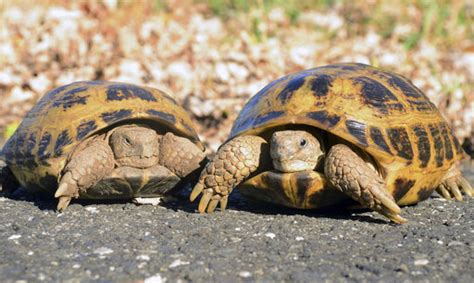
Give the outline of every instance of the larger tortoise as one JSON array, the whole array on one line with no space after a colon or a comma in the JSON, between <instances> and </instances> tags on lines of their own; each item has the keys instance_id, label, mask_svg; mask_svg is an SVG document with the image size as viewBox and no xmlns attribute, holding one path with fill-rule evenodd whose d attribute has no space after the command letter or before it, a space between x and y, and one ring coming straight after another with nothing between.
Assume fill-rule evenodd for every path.
<instances>
[{"instance_id":1,"label":"larger tortoise","mask_svg":"<svg viewBox=\"0 0 474 283\"><path fill-rule=\"evenodd\" d=\"M269 84L247 102L234 124L228 141L220 147L217 153L202 172L198 183L191 194L192 201L201 193L203 194L199 204L199 212L212 212L220 201L222 211L226 206L229 193L238 185L242 194L252 198L298 208L315 208L346 203L351 198L364 207L377 211L397 223L405 222L399 206L413 204L425 199L436 189L446 198L462 199L461 190L471 197L473 188L462 176L458 167L464 151L438 110L420 90L402 76L362 64L346 63L320 67L285 76Z\"/></svg>"},{"instance_id":2,"label":"larger tortoise","mask_svg":"<svg viewBox=\"0 0 474 283\"><path fill-rule=\"evenodd\" d=\"M16 131L3 148L1 156L7 165L2 171L3 190L12 191L19 185L34 191L44 191L52 193L59 199L58 210L62 210L67 207L72 198L119 199L162 196L171 192L178 183L200 167L200 163L205 159L204 149L193 127L191 119L183 108L178 105L174 99L158 89L116 82L86 81L74 83L57 88L46 94L28 113Z\"/></svg>"}]
</instances>

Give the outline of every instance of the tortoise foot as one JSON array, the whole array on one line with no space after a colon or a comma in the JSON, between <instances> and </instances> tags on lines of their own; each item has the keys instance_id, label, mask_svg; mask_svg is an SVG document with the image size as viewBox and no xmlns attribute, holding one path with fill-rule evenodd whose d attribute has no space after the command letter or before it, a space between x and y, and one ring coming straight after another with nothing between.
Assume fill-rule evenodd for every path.
<instances>
[{"instance_id":1,"label":"tortoise foot","mask_svg":"<svg viewBox=\"0 0 474 283\"><path fill-rule=\"evenodd\" d=\"M220 194L210 188L204 189L204 185L202 183L198 183L194 188L190 196L190 200L193 201L197 198L198 195L203 193L198 206L198 210L201 214L205 212L210 213L214 212L215 209L220 202L221 211L225 211L227 204L229 191L227 194Z\"/></svg>"},{"instance_id":2,"label":"tortoise foot","mask_svg":"<svg viewBox=\"0 0 474 283\"><path fill-rule=\"evenodd\" d=\"M446 178L438 187L436 190L440 195L446 199L450 200L453 198L458 201L463 201L463 193L471 198L473 194L473 188L469 183L461 174L454 176Z\"/></svg>"},{"instance_id":3,"label":"tortoise foot","mask_svg":"<svg viewBox=\"0 0 474 283\"><path fill-rule=\"evenodd\" d=\"M235 138L219 148L218 152L201 173L198 183L194 187L190 197L191 203L202 193L198 207L199 213L212 213L219 203L222 211L227 207L228 197L232 190L244 180L252 173L256 171L260 163L262 149L266 154L268 151L266 142L262 137L248 135Z\"/></svg>"}]
</instances>

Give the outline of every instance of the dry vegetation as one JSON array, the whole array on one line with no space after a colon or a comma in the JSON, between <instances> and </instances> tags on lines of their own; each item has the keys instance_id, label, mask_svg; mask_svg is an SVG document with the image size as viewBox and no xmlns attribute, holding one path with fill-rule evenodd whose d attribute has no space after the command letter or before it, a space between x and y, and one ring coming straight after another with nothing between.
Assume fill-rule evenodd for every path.
<instances>
[{"instance_id":1,"label":"dry vegetation","mask_svg":"<svg viewBox=\"0 0 474 283\"><path fill-rule=\"evenodd\" d=\"M438 105L454 128L456 134L468 149L474 134L474 8L471 1L314 1L243 1L235 0L146 2L142 1L59 1L7 0L0 3L0 133L8 137L35 102L49 89L78 80L114 80L158 87L173 95L193 114L202 137L213 151L226 138L233 120L246 100L269 82L285 74L330 63L353 61L375 65L400 73L408 77Z\"/></svg>"}]
</instances>

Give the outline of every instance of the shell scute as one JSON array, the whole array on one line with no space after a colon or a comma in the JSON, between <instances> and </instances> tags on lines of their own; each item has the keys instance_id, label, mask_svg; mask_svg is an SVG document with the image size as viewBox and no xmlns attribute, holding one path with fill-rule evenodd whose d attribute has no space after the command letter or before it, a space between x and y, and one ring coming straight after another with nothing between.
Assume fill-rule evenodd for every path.
<instances>
[{"instance_id":1,"label":"shell scute","mask_svg":"<svg viewBox=\"0 0 474 283\"><path fill-rule=\"evenodd\" d=\"M439 132L438 124L429 124L429 128L434 144L435 154L435 158L437 167L441 167L443 166L444 156L444 151L445 151L440 131Z\"/></svg>"},{"instance_id":2,"label":"shell scute","mask_svg":"<svg viewBox=\"0 0 474 283\"><path fill-rule=\"evenodd\" d=\"M159 117L174 124L175 122L176 124L176 118L174 115L160 111L154 109L150 109L146 111L148 114L154 116Z\"/></svg>"},{"instance_id":3,"label":"shell scute","mask_svg":"<svg viewBox=\"0 0 474 283\"><path fill-rule=\"evenodd\" d=\"M128 109L121 109L119 110L112 111L108 112L105 112L100 115L102 120L107 124L111 124L132 116L132 110Z\"/></svg>"},{"instance_id":4,"label":"shell scute","mask_svg":"<svg viewBox=\"0 0 474 283\"><path fill-rule=\"evenodd\" d=\"M453 154L452 145L450 139L450 137L448 127L446 123L441 123L440 125L441 135L443 138L445 153L445 160L450 160L453 158Z\"/></svg>"},{"instance_id":5,"label":"shell scute","mask_svg":"<svg viewBox=\"0 0 474 283\"><path fill-rule=\"evenodd\" d=\"M409 136L407 130L403 127L394 127L386 129L386 131L392 146L396 151L398 156L408 160L413 160L413 151Z\"/></svg>"},{"instance_id":6,"label":"shell scute","mask_svg":"<svg viewBox=\"0 0 474 283\"><path fill-rule=\"evenodd\" d=\"M257 125L263 124L268 121L270 121L277 118L282 116L285 113L282 111L272 111L256 117L255 125L256 124Z\"/></svg>"},{"instance_id":7,"label":"shell scute","mask_svg":"<svg viewBox=\"0 0 474 283\"><path fill-rule=\"evenodd\" d=\"M400 76L393 74L385 72L382 73L388 77L387 81L391 86L397 89L401 90L404 95L411 98L425 98L424 94L418 89L412 85L408 83L405 79Z\"/></svg>"},{"instance_id":8,"label":"shell scute","mask_svg":"<svg viewBox=\"0 0 474 283\"><path fill-rule=\"evenodd\" d=\"M51 153L47 151L47 147L48 148L50 144L52 139L52 135L48 132L45 132L42 136L39 142L38 147L38 151L37 153L39 161L43 164L48 164L44 162L51 156Z\"/></svg>"},{"instance_id":9,"label":"shell scute","mask_svg":"<svg viewBox=\"0 0 474 283\"><path fill-rule=\"evenodd\" d=\"M32 169L38 166L38 165L35 160L34 149L36 145L37 140L36 137L36 133L30 133L30 134L27 141L26 150L24 155L25 161L25 163L29 169Z\"/></svg>"},{"instance_id":10,"label":"shell scute","mask_svg":"<svg viewBox=\"0 0 474 283\"><path fill-rule=\"evenodd\" d=\"M69 130L67 128L60 133L56 139L56 142L54 146L54 156L57 157L62 155L64 147L70 144L72 144L73 140L71 138L69 134Z\"/></svg>"},{"instance_id":11,"label":"shell scute","mask_svg":"<svg viewBox=\"0 0 474 283\"><path fill-rule=\"evenodd\" d=\"M89 96L86 91L87 91L88 87L86 86L79 86L79 87L68 90L63 93L61 97L53 102L52 106L55 107L61 107L64 109L70 108L76 106L74 105L80 104L85 105Z\"/></svg>"},{"instance_id":12,"label":"shell scute","mask_svg":"<svg viewBox=\"0 0 474 283\"><path fill-rule=\"evenodd\" d=\"M417 193L418 200L421 201L425 200L430 197L433 192L435 188L434 187L428 188L430 187L422 187Z\"/></svg>"},{"instance_id":13,"label":"shell scute","mask_svg":"<svg viewBox=\"0 0 474 283\"><path fill-rule=\"evenodd\" d=\"M87 120L89 121L84 121L79 124L76 129L76 140L79 141L81 140L90 133L97 129L97 125L95 121L93 120Z\"/></svg>"},{"instance_id":14,"label":"shell scute","mask_svg":"<svg viewBox=\"0 0 474 283\"><path fill-rule=\"evenodd\" d=\"M309 112L306 114L309 118L314 120L318 122L319 124L324 125L328 128L330 129L334 127L338 124L341 119L340 115L328 113L329 112L325 110L321 110L319 111Z\"/></svg>"},{"instance_id":15,"label":"shell scute","mask_svg":"<svg viewBox=\"0 0 474 283\"><path fill-rule=\"evenodd\" d=\"M316 76L311 80L311 91L312 89L314 95L318 97L323 97L327 95L329 90L332 86L332 83L333 79L330 75L320 74Z\"/></svg>"},{"instance_id":16,"label":"shell scute","mask_svg":"<svg viewBox=\"0 0 474 283\"><path fill-rule=\"evenodd\" d=\"M155 97L148 91L144 88L132 85L118 84L112 84L107 87L106 93L107 95L107 101L124 100L137 98L146 101L157 101Z\"/></svg>"},{"instance_id":17,"label":"shell scute","mask_svg":"<svg viewBox=\"0 0 474 283\"><path fill-rule=\"evenodd\" d=\"M280 92L277 97L278 97L278 99L284 103L291 98L294 93L303 86L305 82L306 76L307 75L303 74L295 77L288 81L285 87Z\"/></svg>"},{"instance_id":18,"label":"shell scute","mask_svg":"<svg viewBox=\"0 0 474 283\"><path fill-rule=\"evenodd\" d=\"M396 201L397 201L401 199L409 192L411 188L415 185L416 181L414 180L409 179L400 177L395 180L394 187L393 196Z\"/></svg>"},{"instance_id":19,"label":"shell scute","mask_svg":"<svg viewBox=\"0 0 474 283\"><path fill-rule=\"evenodd\" d=\"M412 127L415 137L417 145L418 153L418 158L420 161L420 167L425 169L428 165L431 158L431 146L427 131L426 131L425 127L421 124L417 124Z\"/></svg>"},{"instance_id":20,"label":"shell scute","mask_svg":"<svg viewBox=\"0 0 474 283\"><path fill-rule=\"evenodd\" d=\"M352 79L357 83L361 85L361 93L363 97L366 104L371 107L383 114L388 114L392 108L393 109L399 111L405 111L403 104L401 104L396 96L387 88L381 83L371 78L362 76Z\"/></svg>"},{"instance_id":21,"label":"shell scute","mask_svg":"<svg viewBox=\"0 0 474 283\"><path fill-rule=\"evenodd\" d=\"M348 131L355 139L359 141L359 142L362 146L366 146L368 145L366 133L366 124L360 122L355 120L346 120L346 122L345 123Z\"/></svg>"},{"instance_id":22,"label":"shell scute","mask_svg":"<svg viewBox=\"0 0 474 283\"><path fill-rule=\"evenodd\" d=\"M16 137L16 146L20 148L25 148L26 143L27 135L26 133L22 133ZM15 160L19 161L20 162L25 162L25 152L23 151L15 151L17 152L13 152L13 153Z\"/></svg>"},{"instance_id":23,"label":"shell scute","mask_svg":"<svg viewBox=\"0 0 474 283\"><path fill-rule=\"evenodd\" d=\"M373 126L371 127L370 128L370 137L371 139L374 143L376 145L382 150L387 153L392 154L391 150L384 137L382 131L377 127Z\"/></svg>"}]
</instances>

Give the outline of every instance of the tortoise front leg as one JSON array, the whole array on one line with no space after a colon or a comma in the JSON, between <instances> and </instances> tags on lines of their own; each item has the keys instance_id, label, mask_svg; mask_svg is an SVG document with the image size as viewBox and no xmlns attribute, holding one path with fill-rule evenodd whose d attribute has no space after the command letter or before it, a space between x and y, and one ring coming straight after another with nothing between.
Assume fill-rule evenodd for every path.
<instances>
[{"instance_id":1,"label":"tortoise front leg","mask_svg":"<svg viewBox=\"0 0 474 283\"><path fill-rule=\"evenodd\" d=\"M365 207L375 210L393 221L400 224L408 221L400 216L401 209L396 203L391 195L387 191L386 184L379 174L372 168L358 155L350 148L343 144L338 144L331 147L325 161L324 170L329 181L332 185L352 198L361 204Z\"/></svg>"},{"instance_id":2,"label":"tortoise front leg","mask_svg":"<svg viewBox=\"0 0 474 283\"><path fill-rule=\"evenodd\" d=\"M221 210L225 210L229 195L234 187L235 187L243 181L252 173L256 171L261 163L261 159L266 157L269 158L269 150L267 142L263 138L256 136L239 136L220 147L213 159L209 162L201 173L199 181L194 188L190 196L190 200L194 201L199 194L202 194L198 209L200 213L204 213L207 209L208 214L214 211L218 203L220 203Z\"/></svg>"},{"instance_id":3,"label":"tortoise front leg","mask_svg":"<svg viewBox=\"0 0 474 283\"><path fill-rule=\"evenodd\" d=\"M59 185L57 190L54 196L59 199L57 210L62 211L67 208L72 198L78 198L81 191L84 191L96 184L100 180L111 173L114 167L114 155L108 143L101 137L97 137L86 144L86 146L78 149L69 158L60 178Z\"/></svg>"},{"instance_id":4,"label":"tortoise front leg","mask_svg":"<svg viewBox=\"0 0 474 283\"><path fill-rule=\"evenodd\" d=\"M177 136L170 132L167 132L161 139L159 153L159 164L164 166L170 170L179 177L184 178L201 168L201 163L206 157L205 153L194 144L189 139Z\"/></svg>"}]
</instances>

